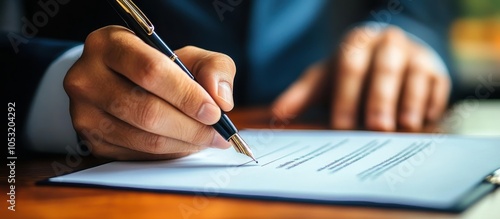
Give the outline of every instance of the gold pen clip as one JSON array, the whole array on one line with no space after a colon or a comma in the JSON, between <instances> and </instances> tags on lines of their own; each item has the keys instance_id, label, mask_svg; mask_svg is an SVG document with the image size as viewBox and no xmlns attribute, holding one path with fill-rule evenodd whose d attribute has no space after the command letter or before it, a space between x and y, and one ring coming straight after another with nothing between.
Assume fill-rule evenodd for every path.
<instances>
[{"instance_id":1,"label":"gold pen clip","mask_svg":"<svg viewBox=\"0 0 500 219\"><path fill-rule=\"evenodd\" d=\"M153 34L154 30L154 26L141 10L130 0L116 0L119 5L128 13L134 18L147 34L149 35Z\"/></svg>"}]
</instances>

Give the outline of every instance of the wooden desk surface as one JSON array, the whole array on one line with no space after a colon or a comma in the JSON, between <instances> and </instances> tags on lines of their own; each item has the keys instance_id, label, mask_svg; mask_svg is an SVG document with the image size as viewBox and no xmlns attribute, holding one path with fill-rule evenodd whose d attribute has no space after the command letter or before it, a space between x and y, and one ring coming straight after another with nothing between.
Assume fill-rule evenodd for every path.
<instances>
[{"instance_id":1,"label":"wooden desk surface","mask_svg":"<svg viewBox=\"0 0 500 219\"><path fill-rule=\"evenodd\" d=\"M52 165L55 161L66 165L66 155L46 155L39 158L29 160L23 159L16 161L16 212L7 211L8 203L4 200L1 212L2 218L139 218L218 218L322 218L481 218L500 218L500 189L484 198L464 212L460 214L394 209L343 206L273 201L267 201L219 197L203 198L195 195L160 193L141 191L134 191L94 188L55 186L45 186L35 185L35 182L56 175ZM248 128L325 128L327 124L287 124L279 125L274 123L270 114L265 108L237 110L230 115L232 119L239 127ZM107 162L87 155L71 169L76 171ZM2 165L2 178L0 184L0 190L5 200L9 199L8 188L5 165Z\"/></svg>"}]
</instances>

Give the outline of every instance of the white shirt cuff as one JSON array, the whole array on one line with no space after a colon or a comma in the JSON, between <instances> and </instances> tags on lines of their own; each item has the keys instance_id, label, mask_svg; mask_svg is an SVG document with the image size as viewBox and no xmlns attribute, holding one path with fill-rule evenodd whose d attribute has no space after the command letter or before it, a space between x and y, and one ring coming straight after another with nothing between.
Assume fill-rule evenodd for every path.
<instances>
[{"instance_id":1,"label":"white shirt cuff","mask_svg":"<svg viewBox=\"0 0 500 219\"><path fill-rule=\"evenodd\" d=\"M63 85L64 78L67 72L81 55L83 51L83 45L79 45L67 51L52 63L47 69L43 77L35 94L28 116L26 132L27 134L27 139L30 144L32 150L42 152L68 153L66 147L74 148L78 147L77 140L77 136L73 128L69 111L69 99L64 90Z\"/></svg>"}]
</instances>

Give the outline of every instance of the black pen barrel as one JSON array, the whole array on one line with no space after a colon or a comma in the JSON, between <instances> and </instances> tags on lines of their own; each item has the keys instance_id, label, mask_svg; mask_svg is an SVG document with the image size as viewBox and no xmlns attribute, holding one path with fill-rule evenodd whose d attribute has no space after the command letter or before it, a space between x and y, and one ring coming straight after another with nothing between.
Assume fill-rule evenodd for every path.
<instances>
[{"instance_id":1,"label":"black pen barrel","mask_svg":"<svg viewBox=\"0 0 500 219\"><path fill-rule=\"evenodd\" d=\"M233 135L239 131L237 129L226 114L222 111L221 112L221 117L219 121L216 124L212 125L214 128L224 139L229 140L229 138Z\"/></svg>"}]
</instances>

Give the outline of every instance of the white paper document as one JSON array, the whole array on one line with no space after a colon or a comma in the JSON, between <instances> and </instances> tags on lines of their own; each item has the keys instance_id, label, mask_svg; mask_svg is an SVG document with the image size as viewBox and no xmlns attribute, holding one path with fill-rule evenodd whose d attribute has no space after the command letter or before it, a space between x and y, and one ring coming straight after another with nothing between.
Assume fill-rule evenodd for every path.
<instances>
[{"instance_id":1,"label":"white paper document","mask_svg":"<svg viewBox=\"0 0 500 219\"><path fill-rule=\"evenodd\" d=\"M148 162L113 162L67 175L51 178L48 182L84 184L102 186L196 193L210 196L223 195L284 200L293 200L332 203L354 203L382 205L396 205L438 209L453 209L461 200L469 199L470 192L482 184L486 176L500 168L500 138L475 138L459 136L426 134L393 134L372 132L253 130L245 130L240 132L242 136L251 146L259 164L231 149L226 150L210 149L176 160Z\"/></svg>"}]
</instances>

